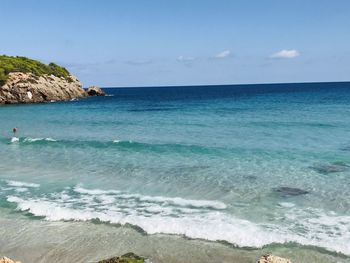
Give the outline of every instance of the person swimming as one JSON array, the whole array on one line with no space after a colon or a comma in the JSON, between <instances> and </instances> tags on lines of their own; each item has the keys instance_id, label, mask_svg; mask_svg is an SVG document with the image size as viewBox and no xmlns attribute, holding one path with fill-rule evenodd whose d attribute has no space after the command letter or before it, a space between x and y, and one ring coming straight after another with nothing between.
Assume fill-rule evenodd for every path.
<instances>
[{"instance_id":1,"label":"person swimming","mask_svg":"<svg viewBox=\"0 0 350 263\"><path fill-rule=\"evenodd\" d=\"M11 142L18 142L19 140L20 139L16 137L16 134L18 130L15 126L12 130L13 134L13 137L11 138Z\"/></svg>"}]
</instances>

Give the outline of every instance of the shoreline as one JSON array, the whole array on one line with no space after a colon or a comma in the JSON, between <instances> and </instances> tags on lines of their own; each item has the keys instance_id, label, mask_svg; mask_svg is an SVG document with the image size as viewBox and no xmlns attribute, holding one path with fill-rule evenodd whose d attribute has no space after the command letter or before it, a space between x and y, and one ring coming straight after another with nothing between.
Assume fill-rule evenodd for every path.
<instances>
[{"instance_id":1,"label":"shoreline","mask_svg":"<svg viewBox=\"0 0 350 263\"><path fill-rule=\"evenodd\" d=\"M256 262L262 255L271 254L289 259L293 262L308 263L327 263L331 262L338 263L348 262L350 257L320 248L293 244L272 244L259 248L239 248L225 242L220 242L192 239L177 235L157 234L150 235L137 230L133 227L127 226L118 226L88 221L84 222L62 221L47 221L40 219L33 219L21 213L6 212L0 211L0 225L4 226L0 231L1 238L0 243L0 255L9 257L24 263L32 263L40 261L53 263L58 262L95 262L131 252L148 259L153 263L208 262L226 262L249 263Z\"/></svg>"}]
</instances>

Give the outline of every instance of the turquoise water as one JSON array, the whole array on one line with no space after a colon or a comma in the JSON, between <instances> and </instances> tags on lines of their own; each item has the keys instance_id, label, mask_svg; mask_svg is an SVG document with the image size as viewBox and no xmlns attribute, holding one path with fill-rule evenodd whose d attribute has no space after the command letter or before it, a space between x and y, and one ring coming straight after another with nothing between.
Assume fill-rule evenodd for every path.
<instances>
[{"instance_id":1,"label":"turquoise water","mask_svg":"<svg viewBox=\"0 0 350 263\"><path fill-rule=\"evenodd\" d=\"M18 211L32 220L67 221L99 221L118 225L131 224L150 234L158 233L183 235L193 238L224 241L242 247L260 247L273 243L296 242L350 255L350 83L316 83L306 84L152 88L107 89L108 96L61 103L30 105L4 106L0 108L0 211ZM18 140L12 140L12 127L18 127Z\"/></svg>"}]
</instances>

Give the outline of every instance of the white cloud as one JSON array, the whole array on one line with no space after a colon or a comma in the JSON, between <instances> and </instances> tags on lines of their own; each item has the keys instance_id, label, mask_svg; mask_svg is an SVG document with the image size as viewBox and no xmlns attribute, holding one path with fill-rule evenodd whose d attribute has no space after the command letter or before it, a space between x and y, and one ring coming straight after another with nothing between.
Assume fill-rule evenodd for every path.
<instances>
[{"instance_id":1,"label":"white cloud","mask_svg":"<svg viewBox=\"0 0 350 263\"><path fill-rule=\"evenodd\" d=\"M282 50L271 55L270 57L272 58L276 58L289 59L294 58L300 56L300 53L296 50L284 50L286 49Z\"/></svg>"},{"instance_id":2,"label":"white cloud","mask_svg":"<svg viewBox=\"0 0 350 263\"><path fill-rule=\"evenodd\" d=\"M229 57L231 55L231 51L229 50L225 50L221 52L214 56L214 58L221 59Z\"/></svg>"},{"instance_id":3,"label":"white cloud","mask_svg":"<svg viewBox=\"0 0 350 263\"><path fill-rule=\"evenodd\" d=\"M180 55L177 59L177 61L182 62L190 62L195 60L195 58L193 57L186 57L181 55L181 57Z\"/></svg>"}]
</instances>

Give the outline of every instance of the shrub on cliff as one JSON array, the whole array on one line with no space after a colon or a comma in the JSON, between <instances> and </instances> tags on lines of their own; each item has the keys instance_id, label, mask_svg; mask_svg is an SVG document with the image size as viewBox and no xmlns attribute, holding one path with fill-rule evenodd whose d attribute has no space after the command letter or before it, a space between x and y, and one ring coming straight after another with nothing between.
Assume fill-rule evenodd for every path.
<instances>
[{"instance_id":1,"label":"shrub on cliff","mask_svg":"<svg viewBox=\"0 0 350 263\"><path fill-rule=\"evenodd\" d=\"M35 60L24 57L17 56L17 57L2 55L0 58L0 86L2 86L6 81L9 73L14 72L29 72L36 76L49 75L54 75L58 77L62 77L70 81L70 73L63 67L61 67L53 63L47 65Z\"/></svg>"}]
</instances>

